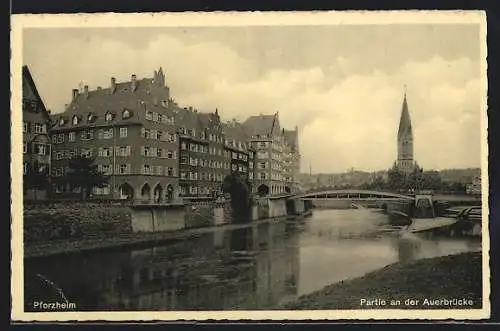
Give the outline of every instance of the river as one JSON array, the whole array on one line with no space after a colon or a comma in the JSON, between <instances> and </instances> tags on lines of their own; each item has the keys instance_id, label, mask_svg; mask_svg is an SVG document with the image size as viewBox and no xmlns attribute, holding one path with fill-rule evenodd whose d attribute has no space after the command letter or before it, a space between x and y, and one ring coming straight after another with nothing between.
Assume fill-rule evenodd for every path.
<instances>
[{"instance_id":1,"label":"river","mask_svg":"<svg viewBox=\"0 0 500 331\"><path fill-rule=\"evenodd\" d=\"M29 259L25 261L25 311L33 311L33 300L42 298L55 289L60 289L69 302L74 302L80 311L115 310L170 310L279 309L287 302L336 282L361 276L395 262L481 250L480 241L461 238L414 236L398 236L382 231L387 225L388 220L385 215L368 209L348 210L314 210L313 216L295 224L284 222L253 224L245 228L229 231L220 228L185 241L143 249L125 249Z\"/></svg>"}]
</instances>

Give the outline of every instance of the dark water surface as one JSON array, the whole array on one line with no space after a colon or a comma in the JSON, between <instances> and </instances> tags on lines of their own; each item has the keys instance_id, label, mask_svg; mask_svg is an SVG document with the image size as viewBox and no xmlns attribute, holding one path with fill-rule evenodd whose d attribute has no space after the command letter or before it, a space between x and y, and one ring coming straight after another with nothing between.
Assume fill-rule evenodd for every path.
<instances>
[{"instance_id":1,"label":"dark water surface","mask_svg":"<svg viewBox=\"0 0 500 331\"><path fill-rule=\"evenodd\" d=\"M97 251L87 254L30 259L25 261L25 311L33 311L33 300L50 301L50 294L55 298L64 295L68 301L76 303L78 310L170 310L279 309L285 303L330 284L346 279L358 277L397 261L404 261L480 250L480 242L466 239L438 237L432 238L408 235L400 237L381 231L388 222L386 215L365 209L353 210L315 210L312 217L293 225L285 222L254 224L242 229L230 230L219 229L190 240L144 249L124 249L117 251Z\"/></svg>"}]
</instances>

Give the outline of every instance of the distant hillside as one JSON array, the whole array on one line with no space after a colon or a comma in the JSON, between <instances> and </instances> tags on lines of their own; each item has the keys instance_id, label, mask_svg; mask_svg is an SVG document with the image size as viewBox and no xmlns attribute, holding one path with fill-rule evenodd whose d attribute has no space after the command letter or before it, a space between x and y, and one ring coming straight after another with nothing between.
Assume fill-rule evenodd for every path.
<instances>
[{"instance_id":1,"label":"distant hillside","mask_svg":"<svg viewBox=\"0 0 500 331\"><path fill-rule=\"evenodd\" d=\"M473 178L481 175L481 168L469 168L467 169L448 169L440 170L439 172L443 181L451 182L470 183Z\"/></svg>"}]
</instances>

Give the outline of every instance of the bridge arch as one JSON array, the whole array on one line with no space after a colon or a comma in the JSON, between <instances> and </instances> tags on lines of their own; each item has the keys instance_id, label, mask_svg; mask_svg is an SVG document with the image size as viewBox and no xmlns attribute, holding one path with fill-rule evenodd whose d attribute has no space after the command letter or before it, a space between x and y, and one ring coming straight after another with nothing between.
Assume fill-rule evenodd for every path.
<instances>
[{"instance_id":1,"label":"bridge arch","mask_svg":"<svg viewBox=\"0 0 500 331\"><path fill-rule=\"evenodd\" d=\"M298 198L307 199L371 199L369 198L378 199L398 199L413 200L414 197L406 195L389 192L385 192L366 190L345 189L343 190L332 190L313 192L305 193L298 196Z\"/></svg>"}]
</instances>

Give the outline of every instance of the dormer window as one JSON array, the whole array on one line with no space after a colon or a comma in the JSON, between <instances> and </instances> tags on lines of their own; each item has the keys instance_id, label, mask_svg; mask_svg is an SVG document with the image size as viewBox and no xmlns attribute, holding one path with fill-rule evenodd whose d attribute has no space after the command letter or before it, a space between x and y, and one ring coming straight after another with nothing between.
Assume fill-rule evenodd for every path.
<instances>
[{"instance_id":1,"label":"dormer window","mask_svg":"<svg viewBox=\"0 0 500 331\"><path fill-rule=\"evenodd\" d=\"M186 128L182 127L179 129L180 133L181 134L186 134Z\"/></svg>"},{"instance_id":2,"label":"dormer window","mask_svg":"<svg viewBox=\"0 0 500 331\"><path fill-rule=\"evenodd\" d=\"M105 116L105 120L108 121L112 121L113 119L113 114L111 112L107 112Z\"/></svg>"},{"instance_id":3,"label":"dormer window","mask_svg":"<svg viewBox=\"0 0 500 331\"><path fill-rule=\"evenodd\" d=\"M131 114L129 110L125 109L122 114L122 118L125 119L127 119L131 117Z\"/></svg>"},{"instance_id":4,"label":"dormer window","mask_svg":"<svg viewBox=\"0 0 500 331\"><path fill-rule=\"evenodd\" d=\"M95 121L96 117L96 115L92 113L89 113L87 117L87 121L90 123Z\"/></svg>"},{"instance_id":5,"label":"dormer window","mask_svg":"<svg viewBox=\"0 0 500 331\"><path fill-rule=\"evenodd\" d=\"M66 124L66 122L64 118L62 116L59 120L59 125L62 126Z\"/></svg>"},{"instance_id":6,"label":"dormer window","mask_svg":"<svg viewBox=\"0 0 500 331\"><path fill-rule=\"evenodd\" d=\"M195 130L193 129L190 130L190 135L193 137L195 137Z\"/></svg>"},{"instance_id":7,"label":"dormer window","mask_svg":"<svg viewBox=\"0 0 500 331\"><path fill-rule=\"evenodd\" d=\"M72 119L72 121L73 125L77 125L79 123L79 119L77 115L74 115Z\"/></svg>"}]
</instances>

